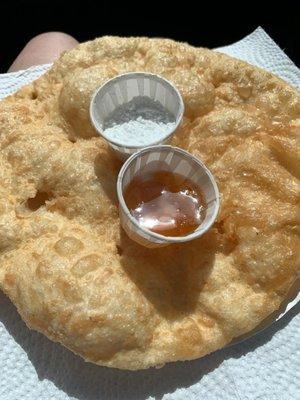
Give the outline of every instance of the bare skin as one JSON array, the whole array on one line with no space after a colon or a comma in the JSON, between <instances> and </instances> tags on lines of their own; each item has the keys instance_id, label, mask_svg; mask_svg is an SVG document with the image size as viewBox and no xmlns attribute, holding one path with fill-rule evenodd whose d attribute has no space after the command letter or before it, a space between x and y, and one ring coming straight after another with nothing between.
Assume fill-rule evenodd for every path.
<instances>
[{"instance_id":1,"label":"bare skin","mask_svg":"<svg viewBox=\"0 0 300 400\"><path fill-rule=\"evenodd\" d=\"M13 72L24 69L28 68L31 66L42 64L51 63L57 59L60 55L63 52L71 49L77 45L78 41L70 35L60 32L47 32L38 35L33 38L28 42L9 68L8 72Z\"/></svg>"}]
</instances>

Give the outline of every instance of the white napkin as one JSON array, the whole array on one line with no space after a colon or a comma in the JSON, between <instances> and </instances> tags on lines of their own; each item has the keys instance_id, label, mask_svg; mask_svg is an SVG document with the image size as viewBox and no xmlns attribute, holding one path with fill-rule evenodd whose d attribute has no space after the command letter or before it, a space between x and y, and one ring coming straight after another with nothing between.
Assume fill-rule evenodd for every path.
<instances>
[{"instance_id":1,"label":"white napkin","mask_svg":"<svg viewBox=\"0 0 300 400\"><path fill-rule=\"evenodd\" d=\"M134 372L114 370L93 365L85 362L60 345L51 342L42 335L28 329L21 320L15 308L4 295L0 293L0 400L64 400L68 399L87 400L144 400L148 399L171 400L255 400L292 400L300 397L300 379L296 380L300 365L299 343L300 339L300 325L299 304L272 326L243 343L221 350L199 360L190 362L169 364L163 368ZM300 87L300 71L262 29L258 28L255 32L235 44L217 49L220 51L262 67L280 76L295 87ZM0 97L4 97L42 74L50 65L44 65L31 68L25 71L0 75Z\"/></svg>"}]
</instances>

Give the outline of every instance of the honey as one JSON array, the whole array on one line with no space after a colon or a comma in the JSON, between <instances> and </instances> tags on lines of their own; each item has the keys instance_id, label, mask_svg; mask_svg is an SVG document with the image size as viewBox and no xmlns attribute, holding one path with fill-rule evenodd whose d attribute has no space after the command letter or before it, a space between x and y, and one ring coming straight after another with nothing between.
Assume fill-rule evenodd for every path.
<instances>
[{"instance_id":1,"label":"honey","mask_svg":"<svg viewBox=\"0 0 300 400\"><path fill-rule=\"evenodd\" d=\"M138 222L140 226L161 235L174 237L187 235L196 230L203 220L205 216L206 204L201 189L191 180L179 174L166 171L155 171L151 173L136 175L125 189L124 194L125 202L132 215Z\"/></svg>"}]
</instances>

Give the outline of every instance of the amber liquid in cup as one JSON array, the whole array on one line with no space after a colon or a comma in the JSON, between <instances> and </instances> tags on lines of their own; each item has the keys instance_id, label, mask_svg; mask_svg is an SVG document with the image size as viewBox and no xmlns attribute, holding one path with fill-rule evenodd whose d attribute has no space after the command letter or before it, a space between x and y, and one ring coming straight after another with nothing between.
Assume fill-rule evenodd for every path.
<instances>
[{"instance_id":1,"label":"amber liquid in cup","mask_svg":"<svg viewBox=\"0 0 300 400\"><path fill-rule=\"evenodd\" d=\"M171 237L185 236L195 231L205 218L206 205L202 190L191 180L179 174L166 171L156 171L149 173L136 175L125 189L124 194L125 202L132 215L138 222L140 226L158 234Z\"/></svg>"}]
</instances>

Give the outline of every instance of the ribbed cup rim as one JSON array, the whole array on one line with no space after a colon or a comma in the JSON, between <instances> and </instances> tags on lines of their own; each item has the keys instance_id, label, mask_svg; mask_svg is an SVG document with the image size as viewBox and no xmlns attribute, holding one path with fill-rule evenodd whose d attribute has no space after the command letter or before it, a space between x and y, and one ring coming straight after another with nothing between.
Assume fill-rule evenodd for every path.
<instances>
[{"instance_id":1,"label":"ribbed cup rim","mask_svg":"<svg viewBox=\"0 0 300 400\"><path fill-rule=\"evenodd\" d=\"M91 99L89 111L92 124L99 135L100 135L110 143L116 146L125 147L129 149L142 149L146 147L153 146L165 141L173 134L181 123L184 112L184 103L181 95L178 89L169 81L160 75L140 71L136 72L132 72L121 74L110 79L103 84L103 85L96 89ZM130 77L131 78L139 77L140 76L149 77L155 80L163 82L169 86L175 93L178 99L179 103L179 110L175 118L175 124L170 131L162 135L160 139L150 142L146 145L133 145L127 144L113 140L101 130L97 124L97 120L94 114L95 100L100 91L113 82L117 82Z\"/></svg>"},{"instance_id":2,"label":"ribbed cup rim","mask_svg":"<svg viewBox=\"0 0 300 400\"><path fill-rule=\"evenodd\" d=\"M137 234L139 230L144 232L151 237L167 243L181 243L193 240L201 236L211 228L218 214L220 205L220 196L218 187L213 175L203 162L188 152L180 148L168 145L160 145L156 146L148 146L130 156L123 165L119 173L117 181L117 195L119 203L127 217L137 229ZM142 154L149 152L156 151L159 150L177 152L185 158L193 159L194 162L198 164L201 169L205 170L212 184L216 196L214 201L216 202L213 213L205 229L201 230L201 223L195 231L187 235L178 237L166 236L153 232L141 226L135 218L131 214L127 206L123 195L123 191L122 187L124 174L132 162Z\"/></svg>"}]
</instances>

